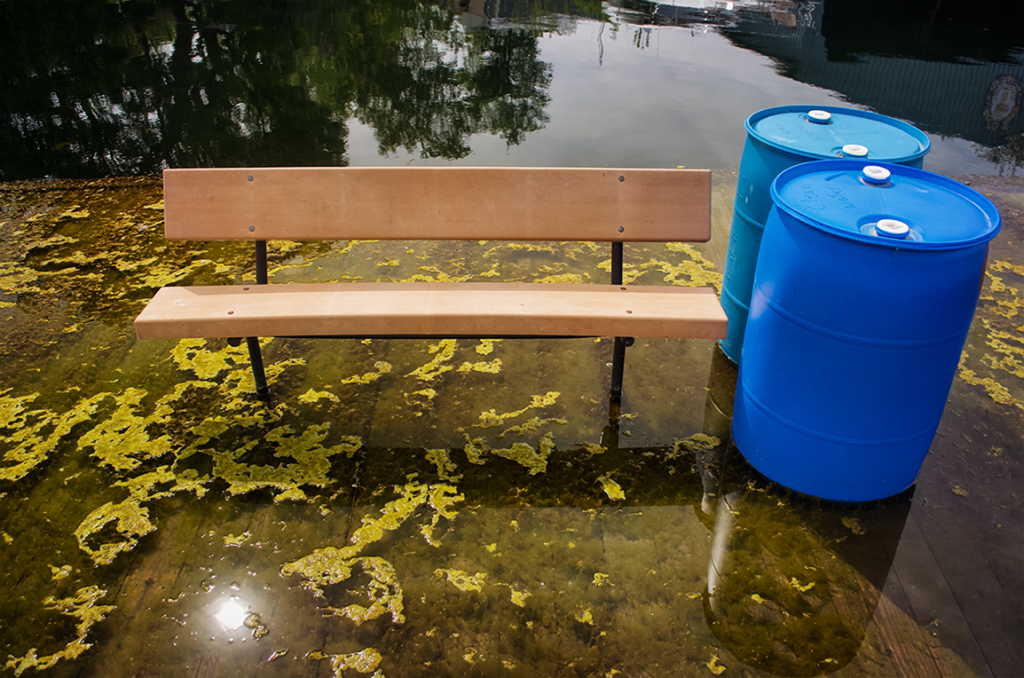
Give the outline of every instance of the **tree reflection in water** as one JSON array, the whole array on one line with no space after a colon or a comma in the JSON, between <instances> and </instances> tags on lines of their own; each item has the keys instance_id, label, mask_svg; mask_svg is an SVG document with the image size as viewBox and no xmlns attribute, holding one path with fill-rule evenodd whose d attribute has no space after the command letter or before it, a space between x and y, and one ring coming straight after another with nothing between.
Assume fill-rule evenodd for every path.
<instances>
[{"instance_id":1,"label":"tree reflection in water","mask_svg":"<svg viewBox=\"0 0 1024 678\"><path fill-rule=\"evenodd\" d=\"M523 28L465 30L449 6L416 0L381 3L358 0L340 4L323 0L282 3L183 2L152 0L145 2L95 5L71 15L63 2L4 3L0 25L0 58L6 119L0 128L6 158L0 180L47 176L82 177L155 173L165 166L346 165L346 121L354 116L374 129L382 153L401 149L427 157L461 158L469 154L469 135L488 132L514 145L545 125L552 68L539 59L536 33ZM29 27L39 32L24 40Z\"/></svg>"}]
</instances>

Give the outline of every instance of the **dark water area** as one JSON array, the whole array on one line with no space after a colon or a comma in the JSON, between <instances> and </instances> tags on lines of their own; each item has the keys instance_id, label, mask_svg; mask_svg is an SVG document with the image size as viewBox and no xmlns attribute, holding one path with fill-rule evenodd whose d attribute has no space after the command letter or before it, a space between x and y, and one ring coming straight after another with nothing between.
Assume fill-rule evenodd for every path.
<instances>
[{"instance_id":1,"label":"dark water area","mask_svg":"<svg viewBox=\"0 0 1024 678\"><path fill-rule=\"evenodd\" d=\"M71 12L63 2L5 2L0 8L0 145L0 179L73 178L154 174L167 166L334 165L379 163L381 156L491 164L619 164L729 168L739 163L744 117L761 108L788 103L845 103L906 120L934 136L936 170L947 174L1016 172L1024 157L1022 99L1024 11L1012 0L988 3L915 1L895 3L845 1L756 3L703 1L686 4L567 2L466 2L459 4L413 2L208 2L147 1L91 4ZM374 148L353 148L352 129L372 135ZM595 136L581 139L573 128L582 125Z\"/></svg>"},{"instance_id":2,"label":"dark water area","mask_svg":"<svg viewBox=\"0 0 1024 678\"><path fill-rule=\"evenodd\" d=\"M80 177L155 173L166 166L346 164L346 121L358 110L360 119L374 127L384 148L415 147L428 157L460 158L469 152L465 139L476 133L498 134L514 144L543 125L551 68L537 57L537 40L532 29L464 31L451 8L427 3L240 2L99 4L75 13L59 3L5 3L3 55L5 178Z\"/></svg>"},{"instance_id":3,"label":"dark water area","mask_svg":"<svg viewBox=\"0 0 1024 678\"><path fill-rule=\"evenodd\" d=\"M136 1L84 3L0 1L0 676L93 676L536 676L626 678L817 676L847 678L1012 677L1024 674L1024 205L1023 24L1019 2L902 1L601 3L591 2ZM969 183L998 207L1004 226L991 245L979 303L935 439L916 483L894 498L857 505L831 503L787 490L751 469L730 437L737 370L712 340L639 339L629 349L621 400L610 396L611 339L264 339L261 344L273 395L258 399L245 350L221 340L136 341L132 322L160 286L254 282L251 248L241 243L170 242L164 238L163 167L258 165L440 165L705 167L713 169L711 241L700 245L631 243L625 248L624 283L721 287L746 118L757 110L787 104L854 107L897 117L923 129L933 145L923 168ZM606 245L590 243L344 241L268 243L271 281L605 281L611 266Z\"/></svg>"}]
</instances>

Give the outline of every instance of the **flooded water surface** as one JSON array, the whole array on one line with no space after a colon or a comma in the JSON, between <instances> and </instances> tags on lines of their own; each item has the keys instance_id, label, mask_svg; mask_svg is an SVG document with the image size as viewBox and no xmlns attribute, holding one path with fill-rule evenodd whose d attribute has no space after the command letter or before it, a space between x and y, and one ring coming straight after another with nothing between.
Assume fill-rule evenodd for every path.
<instances>
[{"instance_id":1,"label":"flooded water surface","mask_svg":"<svg viewBox=\"0 0 1024 678\"><path fill-rule=\"evenodd\" d=\"M774 676L1015 676L1024 670L1019 640L1024 632L1024 320L1021 43L1005 26L1019 9L998 2L986 23L961 5L918 3L890 20L915 38L903 43L878 26L858 43L850 2L702 3L323 3L145 2L105 5L68 20L62 3L2 3L3 105L0 216L0 672L15 676ZM750 469L729 437L736 369L711 340L638 339L628 350L622 399L610 398L611 339L261 339L272 395L257 398L246 351L223 340L135 341L133 320L160 286L255 282L251 244L166 241L160 169L187 166L420 164L705 167L714 169L712 240L702 245L626 244L625 283L720 287L746 116L762 108L790 103L852 106L902 118L928 132L934 146L924 168L970 183L999 207L1004 228L992 242L979 305L937 435L916 484L898 496L865 505L838 505L791 492ZM340 241L268 244L271 281L480 281L605 282L611 267L606 243ZM928 83L949 101L940 107L920 98ZM986 41L960 28L984 22Z\"/></svg>"}]
</instances>

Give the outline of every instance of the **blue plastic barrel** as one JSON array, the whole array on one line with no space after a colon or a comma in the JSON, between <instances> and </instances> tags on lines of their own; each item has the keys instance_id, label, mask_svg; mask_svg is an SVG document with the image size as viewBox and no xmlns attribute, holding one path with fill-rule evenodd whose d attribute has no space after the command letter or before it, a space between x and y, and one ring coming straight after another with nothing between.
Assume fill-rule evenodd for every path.
<instances>
[{"instance_id":1,"label":"blue plastic barrel","mask_svg":"<svg viewBox=\"0 0 1024 678\"><path fill-rule=\"evenodd\" d=\"M774 206L767 221L753 283L753 293L734 405L733 440L740 451L763 475L793 490L832 500L867 501L897 494L914 483L937 429L977 303L985 269L989 242L1000 229L1000 216L990 201L969 187L937 175L899 165L839 160L801 164L785 171L770 185Z\"/></svg>"},{"instance_id":2,"label":"blue plastic barrel","mask_svg":"<svg viewBox=\"0 0 1024 678\"><path fill-rule=\"evenodd\" d=\"M766 109L751 115L746 121L747 138L741 161L721 297L729 322L727 338L722 342L722 349L730 359L739 363L751 295L753 277L764 226L772 205L769 186L780 172L796 164L816 160L847 157L900 164L920 168L931 144L923 132L906 123L875 113L837 107L786 106Z\"/></svg>"}]
</instances>

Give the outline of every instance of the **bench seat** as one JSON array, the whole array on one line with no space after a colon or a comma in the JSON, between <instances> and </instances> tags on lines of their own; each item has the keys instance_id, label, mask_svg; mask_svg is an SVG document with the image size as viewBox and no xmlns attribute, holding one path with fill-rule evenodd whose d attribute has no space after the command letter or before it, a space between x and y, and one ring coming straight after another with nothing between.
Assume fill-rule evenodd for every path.
<instances>
[{"instance_id":1,"label":"bench seat","mask_svg":"<svg viewBox=\"0 0 1024 678\"><path fill-rule=\"evenodd\" d=\"M483 282L479 283L345 283L241 285L162 288L134 323L139 339L208 338L267 336L391 337L400 336L460 337L543 336L576 337L615 336L718 338L725 336L727 318L712 288Z\"/></svg>"}]
</instances>

